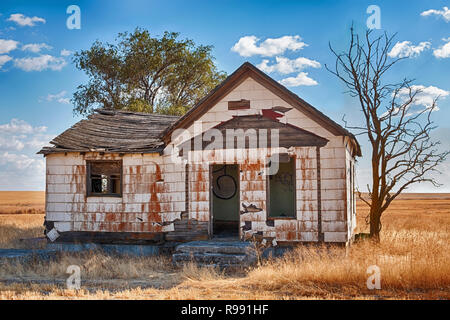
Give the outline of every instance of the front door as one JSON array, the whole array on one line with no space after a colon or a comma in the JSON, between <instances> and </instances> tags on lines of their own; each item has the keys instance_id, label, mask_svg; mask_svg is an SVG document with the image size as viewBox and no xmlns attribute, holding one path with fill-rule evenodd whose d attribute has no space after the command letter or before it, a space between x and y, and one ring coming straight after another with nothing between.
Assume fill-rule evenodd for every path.
<instances>
[{"instance_id":1,"label":"front door","mask_svg":"<svg viewBox=\"0 0 450 320\"><path fill-rule=\"evenodd\" d=\"M211 165L212 180L211 182L212 190L211 194L212 198L212 208L211 208L213 236L216 237L233 237L238 238L239 234L239 168L237 164L220 164L220 165Z\"/></svg>"}]
</instances>

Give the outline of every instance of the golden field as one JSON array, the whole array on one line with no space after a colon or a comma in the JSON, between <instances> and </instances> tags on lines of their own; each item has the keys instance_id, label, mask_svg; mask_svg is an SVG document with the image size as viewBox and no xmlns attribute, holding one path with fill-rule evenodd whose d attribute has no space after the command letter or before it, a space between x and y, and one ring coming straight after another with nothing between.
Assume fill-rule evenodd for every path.
<instances>
[{"instance_id":1,"label":"golden field","mask_svg":"<svg viewBox=\"0 0 450 320\"><path fill-rule=\"evenodd\" d=\"M39 191L0 191L0 214L45 214L45 192Z\"/></svg>"},{"instance_id":2,"label":"golden field","mask_svg":"<svg viewBox=\"0 0 450 320\"><path fill-rule=\"evenodd\" d=\"M407 194L394 201L389 211L384 214L381 244L375 244L368 241L353 244L350 248L300 246L282 258L261 261L257 266L239 271L225 273L209 268L199 268L191 264L178 268L173 267L169 257L156 257L130 258L110 256L98 252L81 254L62 254L54 260L47 261L35 259L27 263L12 262L0 263L0 299L450 299L450 194ZM0 246L4 248L13 247L24 247L19 238L42 236L43 214L2 214L0 218ZM82 290L65 290L66 268L73 264L81 266ZM367 290L367 267L377 265L381 272L381 290ZM363 220L368 210L362 202L357 202L358 232L368 232ZM0 191L0 198L12 203L26 204L26 196L17 193L20 200L4 196ZM42 192L41 205L45 196Z\"/></svg>"}]
</instances>

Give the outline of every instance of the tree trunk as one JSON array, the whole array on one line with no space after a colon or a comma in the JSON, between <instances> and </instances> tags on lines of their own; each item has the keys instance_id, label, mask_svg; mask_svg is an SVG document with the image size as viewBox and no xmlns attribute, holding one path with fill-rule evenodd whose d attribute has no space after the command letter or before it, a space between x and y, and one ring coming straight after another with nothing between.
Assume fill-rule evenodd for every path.
<instances>
[{"instance_id":1,"label":"tree trunk","mask_svg":"<svg viewBox=\"0 0 450 320\"><path fill-rule=\"evenodd\" d=\"M380 242L380 234L381 212L381 208L376 207L378 206L373 206L370 211L370 238L376 242Z\"/></svg>"}]
</instances>

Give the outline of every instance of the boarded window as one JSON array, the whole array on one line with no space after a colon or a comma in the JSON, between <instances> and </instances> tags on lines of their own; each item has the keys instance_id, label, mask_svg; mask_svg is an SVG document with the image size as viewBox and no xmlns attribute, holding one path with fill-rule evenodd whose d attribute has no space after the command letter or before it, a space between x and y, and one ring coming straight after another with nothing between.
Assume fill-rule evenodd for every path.
<instances>
[{"instance_id":1,"label":"boarded window","mask_svg":"<svg viewBox=\"0 0 450 320\"><path fill-rule=\"evenodd\" d=\"M242 99L238 101L229 101L228 104L228 110L237 110L246 109L250 109L250 101L248 100Z\"/></svg>"},{"instance_id":2,"label":"boarded window","mask_svg":"<svg viewBox=\"0 0 450 320\"><path fill-rule=\"evenodd\" d=\"M122 194L122 161L87 161L87 196L115 196L120 197Z\"/></svg>"},{"instance_id":3,"label":"boarded window","mask_svg":"<svg viewBox=\"0 0 450 320\"><path fill-rule=\"evenodd\" d=\"M295 173L295 159L291 158L283 159L286 157L280 157L279 167L276 174L268 176L269 181L268 185L269 197L269 217L296 217L296 209L295 196L296 192L295 181L296 178Z\"/></svg>"}]
</instances>

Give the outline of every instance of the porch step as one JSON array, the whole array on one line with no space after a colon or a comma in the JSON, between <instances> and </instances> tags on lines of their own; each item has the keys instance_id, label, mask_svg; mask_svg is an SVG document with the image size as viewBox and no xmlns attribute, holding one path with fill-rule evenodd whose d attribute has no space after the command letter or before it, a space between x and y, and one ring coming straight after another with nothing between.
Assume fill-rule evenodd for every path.
<instances>
[{"instance_id":1,"label":"porch step","mask_svg":"<svg viewBox=\"0 0 450 320\"><path fill-rule=\"evenodd\" d=\"M253 244L248 242L234 241L208 240L210 241L194 241L179 245L176 247L175 252L172 257L174 264L179 265L188 262L194 262L201 266L234 267L243 267L251 265L256 262L256 253Z\"/></svg>"}]
</instances>

